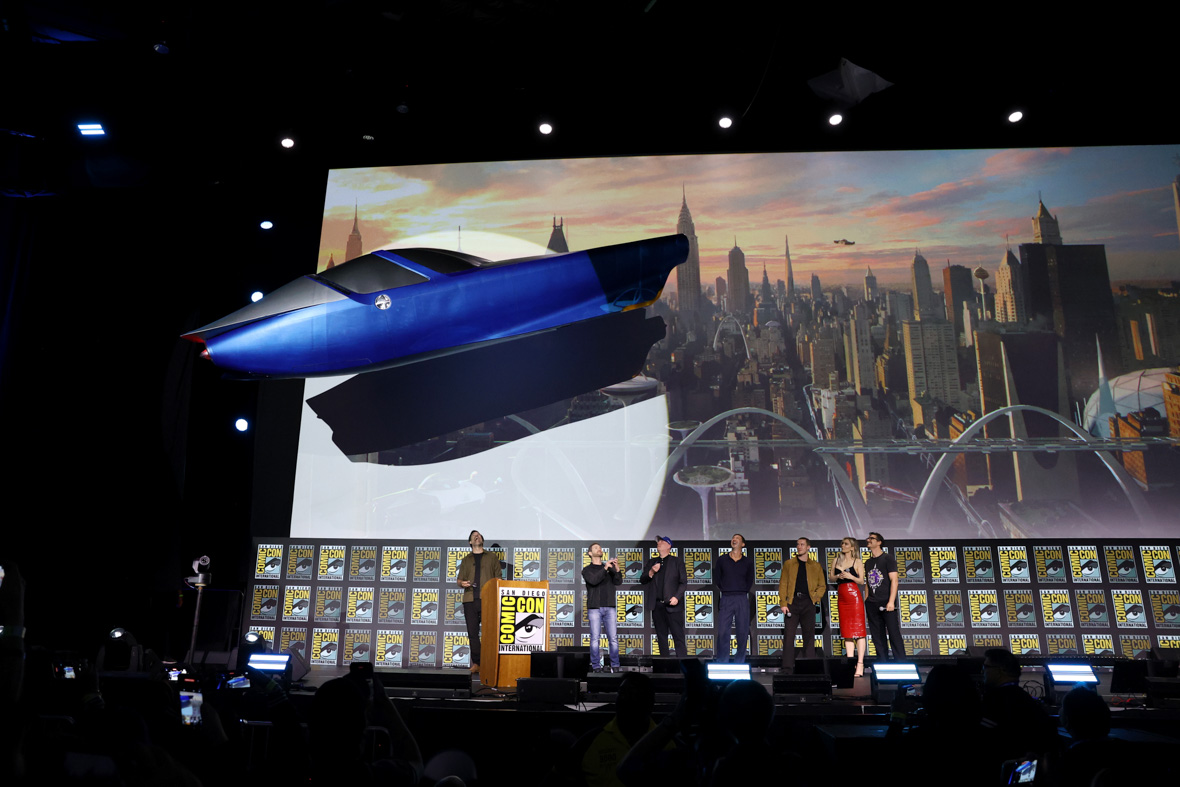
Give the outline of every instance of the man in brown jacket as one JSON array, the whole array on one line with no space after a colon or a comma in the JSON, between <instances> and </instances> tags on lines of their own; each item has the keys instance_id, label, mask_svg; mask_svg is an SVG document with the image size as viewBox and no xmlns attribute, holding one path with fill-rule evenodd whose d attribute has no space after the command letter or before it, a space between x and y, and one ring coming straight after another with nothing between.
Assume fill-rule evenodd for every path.
<instances>
[{"instance_id":1,"label":"man in brown jacket","mask_svg":"<svg viewBox=\"0 0 1180 787\"><path fill-rule=\"evenodd\" d=\"M797 628L801 627L805 659L815 657L814 637L816 605L821 603L826 587L824 570L816 560L810 559L810 540L802 536L796 541L797 551L796 558L785 561L779 585L780 605L785 616L782 656L782 673L793 674L795 661L794 637Z\"/></svg>"},{"instance_id":2,"label":"man in brown jacket","mask_svg":"<svg viewBox=\"0 0 1180 787\"><path fill-rule=\"evenodd\" d=\"M471 661L470 672L479 672L481 656L480 637L480 628L482 613L481 589L487 581L502 578L501 564L497 554L483 551L484 540L480 531L473 530L468 537L472 552L461 560L456 573L456 579L459 586L465 589L463 597L463 610L468 632Z\"/></svg>"}]
</instances>

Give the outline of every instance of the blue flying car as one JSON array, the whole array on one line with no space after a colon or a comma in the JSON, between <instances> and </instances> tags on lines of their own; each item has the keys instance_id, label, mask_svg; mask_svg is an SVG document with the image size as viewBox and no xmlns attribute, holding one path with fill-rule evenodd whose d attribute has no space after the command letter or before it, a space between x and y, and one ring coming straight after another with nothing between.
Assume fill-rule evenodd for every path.
<instances>
[{"instance_id":1,"label":"blue flying car","mask_svg":"<svg viewBox=\"0 0 1180 787\"><path fill-rule=\"evenodd\" d=\"M688 258L688 238L674 235L590 250L494 262L455 251L421 248L376 251L316 274L306 275L276 290L263 299L182 337L205 345L202 355L234 376L249 378L301 378L386 370L647 306L658 298L671 271Z\"/></svg>"}]
</instances>

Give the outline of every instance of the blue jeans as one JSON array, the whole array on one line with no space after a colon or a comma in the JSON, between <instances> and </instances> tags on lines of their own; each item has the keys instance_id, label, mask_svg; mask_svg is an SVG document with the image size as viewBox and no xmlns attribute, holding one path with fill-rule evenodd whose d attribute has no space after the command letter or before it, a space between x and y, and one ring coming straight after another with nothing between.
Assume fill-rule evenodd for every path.
<instances>
[{"instance_id":1,"label":"blue jeans","mask_svg":"<svg viewBox=\"0 0 1180 787\"><path fill-rule=\"evenodd\" d=\"M610 666L616 668L620 666L617 630L616 611L615 607L602 607L587 610L590 627L590 643L591 665L595 670L602 667L600 642L604 621L609 645Z\"/></svg>"}]
</instances>

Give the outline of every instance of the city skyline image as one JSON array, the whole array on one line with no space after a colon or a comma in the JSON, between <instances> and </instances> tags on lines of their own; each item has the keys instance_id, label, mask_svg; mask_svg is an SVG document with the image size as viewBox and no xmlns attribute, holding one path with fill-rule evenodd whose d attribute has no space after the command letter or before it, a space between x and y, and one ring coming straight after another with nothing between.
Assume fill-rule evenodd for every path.
<instances>
[{"instance_id":1,"label":"city skyline image","mask_svg":"<svg viewBox=\"0 0 1180 787\"><path fill-rule=\"evenodd\" d=\"M1171 183L1177 171L1173 146L762 154L617 158L471 163L333 170L329 176L317 269L346 258L345 241L357 216L366 251L420 241L496 258L536 252L527 245L545 246L551 217L560 219L570 249L587 249L674 232L682 201L690 209L699 240L700 280L705 287L728 272L730 251L736 244L757 281L764 265L772 283L785 278L784 240L787 236L796 281L818 273L824 286L858 285L869 267L885 288L906 286L915 249L937 270L951 264L997 270L1007 247L1033 241L1032 217L1039 198L1060 221L1066 244L1105 244L1111 281L1169 281L1180 266L1176 215Z\"/></svg>"}]
</instances>

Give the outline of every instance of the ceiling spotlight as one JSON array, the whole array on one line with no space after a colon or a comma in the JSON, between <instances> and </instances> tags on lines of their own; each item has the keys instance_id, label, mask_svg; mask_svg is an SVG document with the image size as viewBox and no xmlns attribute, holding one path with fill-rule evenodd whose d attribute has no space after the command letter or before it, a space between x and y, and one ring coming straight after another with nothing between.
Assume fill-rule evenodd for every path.
<instances>
[{"instance_id":1,"label":"ceiling spotlight","mask_svg":"<svg viewBox=\"0 0 1180 787\"><path fill-rule=\"evenodd\" d=\"M166 43L162 41L153 45L153 50L158 54L162 55L166 55L170 53L170 49Z\"/></svg>"},{"instance_id":2,"label":"ceiling spotlight","mask_svg":"<svg viewBox=\"0 0 1180 787\"><path fill-rule=\"evenodd\" d=\"M240 418L235 421L235 428L240 432L246 432L249 427L249 423L245 418Z\"/></svg>"},{"instance_id":3,"label":"ceiling spotlight","mask_svg":"<svg viewBox=\"0 0 1180 787\"><path fill-rule=\"evenodd\" d=\"M539 130L541 134L546 135L552 133L553 129L552 125L548 123L543 123L539 125Z\"/></svg>"},{"instance_id":4,"label":"ceiling spotlight","mask_svg":"<svg viewBox=\"0 0 1180 787\"><path fill-rule=\"evenodd\" d=\"M370 142L375 140L374 136L369 134L365 134L363 135L362 136L362 140L366 141L370 141Z\"/></svg>"},{"instance_id":5,"label":"ceiling spotlight","mask_svg":"<svg viewBox=\"0 0 1180 787\"><path fill-rule=\"evenodd\" d=\"M732 126L733 122L731 118L726 116L720 118L718 122L720 127L724 129L728 129Z\"/></svg>"},{"instance_id":6,"label":"ceiling spotlight","mask_svg":"<svg viewBox=\"0 0 1180 787\"><path fill-rule=\"evenodd\" d=\"M410 110L408 104L401 102L396 107L396 111L401 114L407 114Z\"/></svg>"},{"instance_id":7,"label":"ceiling spotlight","mask_svg":"<svg viewBox=\"0 0 1180 787\"><path fill-rule=\"evenodd\" d=\"M828 121L831 126L836 126L843 122L843 116L838 113L834 113L829 117Z\"/></svg>"},{"instance_id":8,"label":"ceiling spotlight","mask_svg":"<svg viewBox=\"0 0 1180 787\"><path fill-rule=\"evenodd\" d=\"M1023 116L1023 111L1017 110L1009 114L1008 119L1009 123L1016 123L1022 120Z\"/></svg>"},{"instance_id":9,"label":"ceiling spotlight","mask_svg":"<svg viewBox=\"0 0 1180 787\"><path fill-rule=\"evenodd\" d=\"M272 229L274 225L272 221L268 220L263 220L265 221L260 222L260 228L266 230Z\"/></svg>"},{"instance_id":10,"label":"ceiling spotlight","mask_svg":"<svg viewBox=\"0 0 1180 787\"><path fill-rule=\"evenodd\" d=\"M281 140L280 144L283 148L290 149L295 145L295 141L291 137L286 137Z\"/></svg>"},{"instance_id":11,"label":"ceiling spotlight","mask_svg":"<svg viewBox=\"0 0 1180 787\"><path fill-rule=\"evenodd\" d=\"M255 303L261 300L264 296L261 291L256 291L251 294L250 300Z\"/></svg>"}]
</instances>

